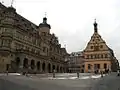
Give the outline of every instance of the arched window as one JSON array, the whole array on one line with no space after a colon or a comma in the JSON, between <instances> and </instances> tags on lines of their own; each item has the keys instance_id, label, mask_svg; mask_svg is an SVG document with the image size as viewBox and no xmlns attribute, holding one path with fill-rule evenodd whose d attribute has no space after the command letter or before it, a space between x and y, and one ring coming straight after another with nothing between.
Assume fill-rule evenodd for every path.
<instances>
[{"instance_id":1,"label":"arched window","mask_svg":"<svg viewBox=\"0 0 120 90\"><path fill-rule=\"evenodd\" d=\"M23 62L23 66L24 68L28 68L28 59L26 57Z\"/></svg>"},{"instance_id":2,"label":"arched window","mask_svg":"<svg viewBox=\"0 0 120 90\"><path fill-rule=\"evenodd\" d=\"M59 66L57 66L57 72L59 72Z\"/></svg>"},{"instance_id":3,"label":"arched window","mask_svg":"<svg viewBox=\"0 0 120 90\"><path fill-rule=\"evenodd\" d=\"M48 71L50 74L51 70L51 64L49 62L48 67Z\"/></svg>"},{"instance_id":4,"label":"arched window","mask_svg":"<svg viewBox=\"0 0 120 90\"><path fill-rule=\"evenodd\" d=\"M53 64L52 69L55 70L55 65L54 66Z\"/></svg>"},{"instance_id":5,"label":"arched window","mask_svg":"<svg viewBox=\"0 0 120 90\"><path fill-rule=\"evenodd\" d=\"M37 64L37 70L40 70L40 61L38 61Z\"/></svg>"},{"instance_id":6,"label":"arched window","mask_svg":"<svg viewBox=\"0 0 120 90\"><path fill-rule=\"evenodd\" d=\"M45 71L45 63L43 63L42 66L42 70Z\"/></svg>"},{"instance_id":7,"label":"arched window","mask_svg":"<svg viewBox=\"0 0 120 90\"><path fill-rule=\"evenodd\" d=\"M105 62L104 64L104 69L106 69L107 68L107 64Z\"/></svg>"},{"instance_id":8,"label":"arched window","mask_svg":"<svg viewBox=\"0 0 120 90\"><path fill-rule=\"evenodd\" d=\"M16 59L16 65L19 66L20 62L20 58L18 56Z\"/></svg>"},{"instance_id":9,"label":"arched window","mask_svg":"<svg viewBox=\"0 0 120 90\"><path fill-rule=\"evenodd\" d=\"M31 69L34 69L35 67L35 61L33 60L31 60Z\"/></svg>"}]
</instances>

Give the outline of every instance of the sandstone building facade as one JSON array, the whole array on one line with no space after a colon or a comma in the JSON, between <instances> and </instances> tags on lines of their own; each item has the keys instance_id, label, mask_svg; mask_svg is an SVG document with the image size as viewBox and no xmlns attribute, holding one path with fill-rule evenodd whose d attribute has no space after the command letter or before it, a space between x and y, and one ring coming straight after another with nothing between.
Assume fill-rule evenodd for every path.
<instances>
[{"instance_id":1,"label":"sandstone building facade","mask_svg":"<svg viewBox=\"0 0 120 90\"><path fill-rule=\"evenodd\" d=\"M85 58L84 63L84 67L83 65L84 69L84 72L95 72L96 70L98 71L102 71L100 70L104 71L106 69L113 70L111 71L116 71L119 66L119 65L118 61L114 55L114 54L113 50L109 48L106 44L106 43L99 34L98 31L97 24L95 20L94 27L94 32L84 51L83 50L84 56L84 60Z\"/></svg>"},{"instance_id":2,"label":"sandstone building facade","mask_svg":"<svg viewBox=\"0 0 120 90\"><path fill-rule=\"evenodd\" d=\"M21 15L17 14L16 10L12 7L7 7L3 5L0 2L0 72L5 72L7 69L9 72L13 72L26 71L31 72L44 73L53 72L51 71L56 70L56 72L65 72L66 70L66 66L67 66L64 60L65 60L66 53L67 55L66 49L61 47L61 44L59 44L58 38L53 34L50 33L51 26L48 24L47 23L47 18L45 17L43 18L43 22L39 24L39 26L36 25L31 22L23 17Z\"/></svg>"}]
</instances>

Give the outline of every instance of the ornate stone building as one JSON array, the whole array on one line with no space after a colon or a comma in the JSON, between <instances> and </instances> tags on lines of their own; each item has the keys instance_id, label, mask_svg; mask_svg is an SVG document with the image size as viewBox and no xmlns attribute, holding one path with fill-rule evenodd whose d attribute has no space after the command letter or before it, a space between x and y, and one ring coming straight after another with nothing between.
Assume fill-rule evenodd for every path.
<instances>
[{"instance_id":1,"label":"ornate stone building","mask_svg":"<svg viewBox=\"0 0 120 90\"><path fill-rule=\"evenodd\" d=\"M68 62L68 68L70 73L82 72L82 66L80 66L84 63L84 59L83 52L79 51L81 52L73 52L69 55ZM83 70L84 70L84 69L83 68Z\"/></svg>"},{"instance_id":2,"label":"ornate stone building","mask_svg":"<svg viewBox=\"0 0 120 90\"><path fill-rule=\"evenodd\" d=\"M66 49L61 47L61 44L59 44L58 38L53 34L50 33L51 26L48 24L47 23L47 18L45 17L43 18L43 22L39 24L39 26L36 25L31 22L20 15L16 12L15 8L11 7L7 7L3 5L0 2L0 72L3 72L7 70L10 72L18 72L22 70L23 71L33 72L42 73L52 72L55 68L56 72L65 72L66 70L66 66L65 59L66 53L67 55Z\"/></svg>"},{"instance_id":3,"label":"ornate stone building","mask_svg":"<svg viewBox=\"0 0 120 90\"><path fill-rule=\"evenodd\" d=\"M98 71L108 69L114 71L116 71L119 65L118 60L115 58L113 50L109 48L106 44L106 43L99 34L98 31L97 24L95 20L94 27L94 32L84 51L84 57L85 59L84 64L83 68L84 66L84 72L93 72L97 70Z\"/></svg>"}]
</instances>

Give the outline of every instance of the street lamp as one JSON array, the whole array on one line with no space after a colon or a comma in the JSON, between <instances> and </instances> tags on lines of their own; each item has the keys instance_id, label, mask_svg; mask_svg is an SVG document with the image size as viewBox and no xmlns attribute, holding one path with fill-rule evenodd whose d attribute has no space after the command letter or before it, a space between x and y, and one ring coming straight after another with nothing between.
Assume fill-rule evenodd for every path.
<instances>
[{"instance_id":1,"label":"street lamp","mask_svg":"<svg viewBox=\"0 0 120 90\"><path fill-rule=\"evenodd\" d=\"M21 65L19 66L21 74L23 73L23 66Z\"/></svg>"}]
</instances>

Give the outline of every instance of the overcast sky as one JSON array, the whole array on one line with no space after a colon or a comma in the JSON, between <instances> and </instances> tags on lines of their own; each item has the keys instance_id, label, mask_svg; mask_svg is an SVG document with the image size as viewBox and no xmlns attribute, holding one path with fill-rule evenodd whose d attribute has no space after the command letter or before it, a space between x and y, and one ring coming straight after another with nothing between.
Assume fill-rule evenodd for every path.
<instances>
[{"instance_id":1,"label":"overcast sky","mask_svg":"<svg viewBox=\"0 0 120 90\"><path fill-rule=\"evenodd\" d=\"M54 32L59 39L63 47L65 43L66 45L67 51L70 52L81 51L85 48L87 43L90 39L94 31L93 26L94 19L96 18L97 20L98 25L99 33L106 42L109 47L113 49L118 60L119 59L120 59L120 16L120 0L14 0L13 7L15 7L17 12L23 16L37 25L42 22L42 18L44 17L44 13L47 12L48 23L51 25L51 33L53 33ZM2 0L4 1L4 5L9 6L10 6L10 4L11 0Z\"/></svg>"}]
</instances>

